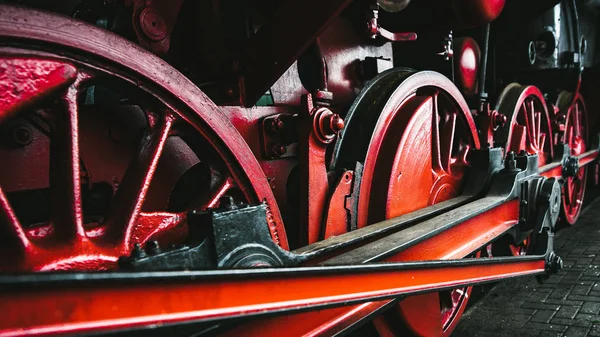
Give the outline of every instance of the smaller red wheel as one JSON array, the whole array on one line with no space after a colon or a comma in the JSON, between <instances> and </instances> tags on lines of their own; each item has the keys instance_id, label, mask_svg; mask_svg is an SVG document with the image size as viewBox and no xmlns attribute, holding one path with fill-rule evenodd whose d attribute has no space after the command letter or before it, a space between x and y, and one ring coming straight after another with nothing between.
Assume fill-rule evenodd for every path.
<instances>
[{"instance_id":1,"label":"smaller red wheel","mask_svg":"<svg viewBox=\"0 0 600 337\"><path fill-rule=\"evenodd\" d=\"M543 95L536 86L524 86L517 83L511 83L503 90L498 99L496 110L508 117L508 123L497 131L495 135L499 143L504 146L505 153L512 151L519 154L524 151L528 154L538 154L538 165L542 166L549 162L553 156L551 125L547 106ZM516 244L506 244L502 241L497 243L495 249L497 255L511 255L516 256L525 255L531 239L528 237Z\"/></svg>"},{"instance_id":2,"label":"smaller red wheel","mask_svg":"<svg viewBox=\"0 0 600 337\"><path fill-rule=\"evenodd\" d=\"M546 103L543 95L537 87L533 86L524 86L517 83L510 83L503 91L498 99L496 110L508 117L508 123L497 131L495 136L498 140L498 143L503 145L507 154L510 151L517 153L525 151L529 154L534 154L538 155L538 162L540 167L549 162L553 156L550 119Z\"/></svg>"},{"instance_id":3,"label":"smaller red wheel","mask_svg":"<svg viewBox=\"0 0 600 337\"><path fill-rule=\"evenodd\" d=\"M559 116L565 116L565 129L562 138L562 142L568 145L572 156L577 156L585 152L587 148L588 134L587 110L582 96L578 94L573 100L573 93L564 91L559 94L557 101L559 109ZM562 197L561 222L567 225L574 225L580 214L585 193L587 173L587 168L582 166L574 177L568 177L563 184Z\"/></svg>"}]
</instances>

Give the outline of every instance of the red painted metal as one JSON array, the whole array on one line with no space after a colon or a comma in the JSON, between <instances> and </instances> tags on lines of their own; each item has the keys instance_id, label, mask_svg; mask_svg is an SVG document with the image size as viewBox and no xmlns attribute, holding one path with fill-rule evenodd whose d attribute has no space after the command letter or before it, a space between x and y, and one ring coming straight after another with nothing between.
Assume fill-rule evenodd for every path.
<instances>
[{"instance_id":1,"label":"red painted metal","mask_svg":"<svg viewBox=\"0 0 600 337\"><path fill-rule=\"evenodd\" d=\"M222 334L222 337L233 337L242 336L252 337L281 336L281 332L284 331L290 336L301 336L305 337L320 336L331 336L341 332L357 323L362 321L373 313L376 312L389 305L389 300L374 302L369 302L361 304L328 309L323 309L316 312L311 312L292 314L289 315L258 319L254 322L241 325Z\"/></svg>"},{"instance_id":2,"label":"red painted metal","mask_svg":"<svg viewBox=\"0 0 600 337\"><path fill-rule=\"evenodd\" d=\"M354 180L354 171L346 171L341 176L330 198L327 209L327 215L325 221L324 234L322 238L326 239L332 236L340 235L349 231L349 222L350 218L348 213L347 200L351 193Z\"/></svg>"},{"instance_id":3,"label":"red painted metal","mask_svg":"<svg viewBox=\"0 0 600 337\"><path fill-rule=\"evenodd\" d=\"M0 58L0 123L15 115L15 113L30 106L38 100L66 87L75 81L77 73L76 68L69 63L51 60L44 60L37 58Z\"/></svg>"},{"instance_id":4,"label":"red painted metal","mask_svg":"<svg viewBox=\"0 0 600 337\"><path fill-rule=\"evenodd\" d=\"M389 99L381 114L365 159L364 167L359 199L358 226L364 226L367 222L373 222L401 215L460 195L465 177L464 172L468 165L467 156L470 149L479 147L477 132L472 117L464 100L454 85L441 76L419 74L404 81ZM399 313L410 330L425 334L436 326L435 321L439 321L441 313L438 300L434 306L424 305L435 301L429 300L424 302L417 299L406 299L398 305ZM466 298L459 307L452 308L449 318L463 312L466 304ZM453 327L449 325L447 331L451 332ZM423 318L431 317L434 322ZM439 296L435 294L426 296Z\"/></svg>"},{"instance_id":5,"label":"red painted metal","mask_svg":"<svg viewBox=\"0 0 600 337\"><path fill-rule=\"evenodd\" d=\"M108 234L122 241L122 244L126 247L131 247L133 243L137 242L134 232L136 225L138 216L141 211L144 202L151 182L154 175L166 141L169 135L175 117L168 112L164 117L158 121L144 141L138 156L129 167L115 196L114 206L108 216L107 221L111 230Z\"/></svg>"},{"instance_id":6,"label":"red painted metal","mask_svg":"<svg viewBox=\"0 0 600 337\"><path fill-rule=\"evenodd\" d=\"M392 95L383 110L373 134L366 156L360 191L358 221L359 228L371 223L410 212L459 195L466 165L466 156L471 148L480 148L474 123L466 103L454 85L444 77L433 73L424 72L410 77L401 84ZM421 93L416 91L422 87Z\"/></svg>"},{"instance_id":7,"label":"red painted metal","mask_svg":"<svg viewBox=\"0 0 600 337\"><path fill-rule=\"evenodd\" d=\"M500 278L538 274L544 272L546 263L542 260L506 262L486 265L437 267L420 269L388 270L375 270L371 269L349 273L319 273L297 277L284 273L281 277L258 276L245 279L208 279L203 281L193 278L177 282L139 284L134 287L126 288L98 282L91 287L48 288L30 292L1 291L0 296L0 309L6 314L0 322L0 334L7 336L30 335L45 335L61 333L77 333L146 326L150 324L165 324L193 320L201 320L271 312L284 309L299 309L306 306L339 304L382 296L392 297L404 294L450 287L458 287L468 282L494 281ZM273 291L274 287L283 286L287 291Z\"/></svg>"},{"instance_id":8,"label":"red painted metal","mask_svg":"<svg viewBox=\"0 0 600 337\"><path fill-rule=\"evenodd\" d=\"M552 131L548 110L543 96L539 89L533 86L522 86L516 83L512 83L506 87L499 97L496 109L499 113L506 115L508 119L508 123L502 128L497 131L496 135L500 140L505 142L505 152L512 151L518 153L525 150L528 154L537 154L539 166L543 166L551 160L553 156Z\"/></svg>"},{"instance_id":9,"label":"red painted metal","mask_svg":"<svg viewBox=\"0 0 600 337\"><path fill-rule=\"evenodd\" d=\"M265 198L270 205L270 230L277 243L287 249L287 242L281 219L269 185L260 167L239 134L215 106L189 82L161 61L131 44L105 31L62 17L30 10L0 6L0 35L11 37L42 39L50 43L76 48L107 57L149 78L163 90L169 91L184 102L184 106L173 112L167 107L173 103L169 101L164 109L156 112L146 111L146 118L151 129L142 142L142 149L132 161L122 180L114 183L118 186L114 202L105 220L99 223L84 223L82 211L82 181L90 179L85 163L96 153L87 153L88 157L81 157L80 141L80 126L90 124L81 122L77 96L94 78L88 64L75 60L56 61L65 58L43 54L36 56L36 50L28 50L26 59L16 51L6 51L0 62L5 69L1 84L5 89L16 88L13 93L24 88L19 96L7 97L2 116L24 113L27 108L41 102L40 98L57 97L58 105L45 116L52 120L49 150L42 147L42 155L50 155L49 186L53 194L50 221L27 229L19 220L5 192L0 193L4 225L8 231L10 244L2 246L3 256L15 256L2 261L1 270L104 270L114 268L119 257L130 253L134 243L144 244L147 240L156 239L164 243L180 242L188 231L183 213L141 211L175 120L187 121L214 146L229 167L230 173L224 174L223 182L206 202L206 206L215 206L217 198L233 188L241 190L249 200L259 201ZM109 76L122 77L121 73L107 72ZM184 99L187 94L197 98L193 100ZM145 67L139 68L139 62L145 62ZM75 39L70 29L77 31ZM14 22L18 22L18 29L14 29ZM49 29L49 33L38 34ZM39 64L40 70L33 65Z\"/></svg>"},{"instance_id":10,"label":"red painted metal","mask_svg":"<svg viewBox=\"0 0 600 337\"><path fill-rule=\"evenodd\" d=\"M505 153L512 151L519 153L523 151L538 155L538 165L543 166L551 161L553 154L553 147L552 132L549 115L545 100L539 89L533 86L522 86L516 83L512 83L505 88L498 99L497 108L498 112L508 117L508 122L495 133L501 140L506 139L505 146ZM527 238L518 245L510 244L508 248L513 256L524 255L532 238ZM562 174L562 169L549 171L548 174L557 174L559 178Z\"/></svg>"},{"instance_id":11,"label":"red painted metal","mask_svg":"<svg viewBox=\"0 0 600 337\"><path fill-rule=\"evenodd\" d=\"M44 58L6 58L0 65L9 70L0 74L0 88L7 96L0 106L0 123L46 97L59 96L64 110L56 114L50 150L50 185L54 201L50 222L33 228L24 228L11 206L5 190L0 189L0 220L9 234L6 256L16 256L0 268L10 270L100 270L113 268L118 257L129 254L134 244L157 238L162 242L182 241L188 231L184 212L145 212L144 203L169 137L178 121L191 124L221 156L228 172L202 206L213 207L232 189L239 189L251 203L265 199L271 208L267 217L273 241L287 249L287 239L274 195L275 180L286 182L295 160L287 160L284 165L258 159L261 146L257 131L259 118L245 111L226 114L174 69L114 35L75 21L39 12L0 6L0 37L47 41L53 48L68 47L104 58L142 76L137 85L160 88L156 98L167 102L164 111L146 112L151 130L120 184L113 207L106 221L88 228L83 220L81 189L86 164L79 148L80 126L77 98L80 83L86 76L84 61L56 61L67 58L59 54ZM511 266L503 265L484 270L479 268L420 270L402 274L356 275L329 278L237 281L214 284L146 285L133 289L118 289L102 286L92 289L60 289L54 293L0 294L0 304L10 316L0 322L0 334L40 334L84 332L262 312L312 304L339 303L368 298L366 294L398 295L431 288L432 283L459 287L461 279L538 273L544 269L543 260ZM461 195L469 150L480 147L477 132L467 106L452 83L441 76L426 73L406 80L392 95L380 117L367 154L359 204L359 227L425 207ZM351 190L354 174L347 170L332 193L329 189L325 147L345 124L341 118L325 108L308 106L309 116L302 115L300 145L301 219L301 243L310 243L348 231L348 216L345 201ZM299 4L288 0L279 8L287 15L261 27L247 48L245 76L240 83L243 103L250 106L350 1L338 0L311 11L313 21L303 30L297 30L297 22L308 23L302 14L289 15ZM519 210L518 201L512 200L394 256L388 261L403 261L464 258L517 224ZM261 323L229 332L232 336L241 331L250 335L280 335L282 330L299 335L335 334L389 305L392 299L265 320ZM505 94L517 96L506 145L540 155L540 166L552 158L548 115L541 92L532 86ZM470 289L465 289L407 297L396 309L413 332L422 335L449 335L465 307ZM134 21L137 35L147 39L145 47L162 56L167 51L170 29L149 1L135 1ZM456 15L464 22L489 22L499 15L505 1L451 0ZM465 94L472 95L476 89L478 49L474 41L461 45L459 81ZM573 127L564 133L575 154L586 152ZM382 335L395 333L380 317L374 323ZM289 42L266 57L260 52L284 39ZM573 183L565 196L576 201L582 188ZM489 111L489 129L496 129L497 115ZM108 75L131 80L134 76L111 70ZM440 297L447 295L449 306L440 308ZM274 287L285 287L286 292L272 292ZM576 104L571 117L580 114ZM290 37L290 26L298 34ZM304 2L301 8L313 8ZM286 194L285 187L276 192Z\"/></svg>"},{"instance_id":12,"label":"red painted metal","mask_svg":"<svg viewBox=\"0 0 600 337\"><path fill-rule=\"evenodd\" d=\"M383 111L379 122L367 154L361 187L361 196L377 193L367 191L388 191L388 183L398 189L405 188L401 192L407 200L405 204L393 203L399 207L407 207L411 210L397 210L397 215L426 206L431 202L440 202L460 192L455 184L456 190L450 192L451 188L446 187L453 179L441 178L448 175L448 168L460 177L461 167L465 161L466 151L456 151L462 155L452 155L452 150L448 143L453 137L461 139L466 136L467 141L475 148L479 147L476 131L467 106L457 89L448 81L437 76L427 73L407 79L395 92ZM511 221L495 223L495 217L514 211L514 207L488 216L483 215L467 225L458 235L452 235L450 241L444 241L442 234L433 244L422 249L423 253L437 249L445 250L445 254L451 257L456 247L465 247L465 251L454 252L458 258L464 257L479 248L483 243L516 223ZM316 313L307 313L295 320L290 317L286 319L286 324L298 329L300 335L316 330L329 334L340 326L347 326L360 319L357 315L367 316L358 306L351 306L343 313L338 309L332 309L323 315ZM418 181L414 182L407 181L404 186L395 182L385 182L378 190L370 186L369 165L404 158L391 156L383 150L403 151L405 144L412 144L413 148L405 150L404 167L413 170L404 177ZM438 95L442 96L442 108L434 115L439 119L450 121L442 132L433 132L434 110L434 98ZM410 305L410 310L426 315L434 312L439 321L442 311L429 307L423 308L422 303L418 305ZM262 321L240 327L239 331L260 326L264 331L269 325ZM416 92L419 87L429 88L429 86L436 88L438 93L432 90L428 95L419 96ZM489 226L498 225L486 231L478 225L484 218ZM458 317L464 309L464 305L460 305L449 317ZM419 170L420 166L414 164L417 159L424 161L428 170ZM278 335L277 330L267 329L264 335ZM372 303L374 309L383 307L385 303ZM278 324L280 318L269 319L269 324ZM510 219L518 219L518 206L515 213L510 215ZM424 200L418 200L416 193L424 194ZM407 140L399 147L398 142L401 137ZM388 179L390 173L380 174L384 179ZM414 178L418 176L424 176L422 183ZM451 130L458 130L459 136L454 136ZM416 325L422 316L411 322ZM388 194L397 198L399 192ZM445 110L449 105L451 109L449 113ZM424 204L419 207L413 203ZM456 97L456 101L452 101L451 97ZM397 163L395 167L403 167ZM368 220L363 219L363 224Z\"/></svg>"},{"instance_id":13,"label":"red painted metal","mask_svg":"<svg viewBox=\"0 0 600 337\"><path fill-rule=\"evenodd\" d=\"M462 93L467 96L471 96L477 93L477 84L479 69L479 65L481 57L481 52L478 44L472 37L466 37L462 38L454 39L454 67L457 70L455 76L457 86L460 88Z\"/></svg>"},{"instance_id":14,"label":"red painted metal","mask_svg":"<svg viewBox=\"0 0 600 337\"><path fill-rule=\"evenodd\" d=\"M557 105L562 111L558 113L566 114L564 135L562 135L564 143L568 144L572 156L579 156L587 151L588 133L588 122L586 106L582 96L578 93L573 100L573 94L563 93L559 96ZM583 205L583 200L585 193L587 178L587 167L581 167L578 171L575 177L568 177L563 185L562 202L562 217L566 223L573 225L577 221ZM587 164L580 161L580 165Z\"/></svg>"},{"instance_id":15,"label":"red painted metal","mask_svg":"<svg viewBox=\"0 0 600 337\"><path fill-rule=\"evenodd\" d=\"M505 4L505 0L451 0L451 4L458 19L464 26L473 27L482 25L493 21L499 16L503 9Z\"/></svg>"},{"instance_id":16,"label":"red painted metal","mask_svg":"<svg viewBox=\"0 0 600 337\"><path fill-rule=\"evenodd\" d=\"M132 13L132 25L138 40L139 45L164 58L169 52L171 40L171 34L175 25L177 18L184 1L179 0L175 1L171 0L167 1L163 0L127 0L133 8Z\"/></svg>"},{"instance_id":17,"label":"red painted metal","mask_svg":"<svg viewBox=\"0 0 600 337\"><path fill-rule=\"evenodd\" d=\"M325 107L313 107L311 95L307 95L307 113L302 114L299 118L300 128L300 133L298 149L300 166L300 216L300 244L304 245L318 242L324 231L322 225L326 215L326 210L329 188L326 154L327 145L333 141L337 133L345 126L341 117Z\"/></svg>"},{"instance_id":18,"label":"red painted metal","mask_svg":"<svg viewBox=\"0 0 600 337\"><path fill-rule=\"evenodd\" d=\"M77 20L36 10L6 6L0 6L0 37L15 38L44 41L57 47L69 47L106 58L137 74L144 74L144 78L165 93L165 97L173 97L184 104L184 108L173 111L181 118L189 123L214 146L220 156L224 158L233 177L249 200L259 201L265 199L270 206L273 217L272 237L278 237L281 246L287 250L288 246L282 219L270 186L256 158L252 153L247 144L220 109L201 91L191 82L165 62L128 41L110 32Z\"/></svg>"}]
</instances>

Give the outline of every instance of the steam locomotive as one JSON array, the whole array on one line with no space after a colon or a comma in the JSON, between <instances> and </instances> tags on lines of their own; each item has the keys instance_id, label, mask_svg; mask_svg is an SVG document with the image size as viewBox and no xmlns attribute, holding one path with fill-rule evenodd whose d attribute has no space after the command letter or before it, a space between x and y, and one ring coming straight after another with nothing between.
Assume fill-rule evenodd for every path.
<instances>
[{"instance_id":1,"label":"steam locomotive","mask_svg":"<svg viewBox=\"0 0 600 337\"><path fill-rule=\"evenodd\" d=\"M474 285L520 276L536 276L541 283L562 268L562 259L552 249L557 228L576 225L588 185L598 185L598 117L600 1L594 0L186 0L6 0L0 1L0 300L0 335L127 334L201 336L450 336L465 309Z\"/></svg>"}]
</instances>

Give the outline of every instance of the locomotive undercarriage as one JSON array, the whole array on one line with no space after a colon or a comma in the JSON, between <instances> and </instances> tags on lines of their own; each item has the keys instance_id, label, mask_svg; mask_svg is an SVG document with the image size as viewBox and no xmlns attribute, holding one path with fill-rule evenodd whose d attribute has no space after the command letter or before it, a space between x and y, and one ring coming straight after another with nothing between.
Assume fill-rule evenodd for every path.
<instances>
[{"instance_id":1,"label":"locomotive undercarriage","mask_svg":"<svg viewBox=\"0 0 600 337\"><path fill-rule=\"evenodd\" d=\"M502 70L487 48L502 37L490 37L489 23L483 30L482 50L465 32L455 39L447 30L478 27L494 19L475 15L438 21L442 33L421 32L426 22L391 20L393 13L384 10L403 1L373 2L331 1L321 5L308 23L302 17L310 6L292 0L261 13L259 6L243 13L254 19L243 52L222 47L186 50L181 43L189 3L176 3L170 8L160 1L105 2L102 6L84 0L79 7L52 9L101 26L34 9L0 5L0 125L1 131L0 206L1 221L0 306L6 315L0 321L1 335L148 332L188 335L319 335L354 334L449 336L465 308L473 285L533 274L541 281L560 270L563 262L553 251L553 236L560 225L574 225L581 209L588 176L596 176L599 147L581 91L585 51L580 48L564 66L565 81L548 94L547 83L505 83L516 79L486 77L486 62ZM420 52L409 57L401 51L429 38L443 50L430 56L427 43L414 45ZM367 26L366 38L351 31L357 21ZM545 55L541 67L564 62ZM406 8L407 16L419 12L417 0ZM510 51L507 58L521 60L521 54ZM138 43L133 43L106 30L112 30ZM133 19L130 28L122 22L123 17ZM273 41L290 41L276 49ZM547 47L539 39L533 47Z\"/></svg>"}]
</instances>

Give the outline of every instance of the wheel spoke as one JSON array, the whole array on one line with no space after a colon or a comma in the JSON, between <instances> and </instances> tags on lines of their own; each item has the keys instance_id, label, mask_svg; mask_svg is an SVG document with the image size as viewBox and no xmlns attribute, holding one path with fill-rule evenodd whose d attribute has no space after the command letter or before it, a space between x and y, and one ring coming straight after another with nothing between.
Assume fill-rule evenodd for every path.
<instances>
[{"instance_id":1,"label":"wheel spoke","mask_svg":"<svg viewBox=\"0 0 600 337\"><path fill-rule=\"evenodd\" d=\"M536 141L536 137L537 129L536 131L535 109L534 102L535 101L531 100L526 104L528 105L526 111L527 121L527 125L529 130L529 134L530 144L533 148L537 147Z\"/></svg>"},{"instance_id":2,"label":"wheel spoke","mask_svg":"<svg viewBox=\"0 0 600 337\"><path fill-rule=\"evenodd\" d=\"M579 103L578 105L577 102L574 105L574 114L573 118L574 124L574 132L573 137L582 135L581 128L580 116L581 116L579 108Z\"/></svg>"},{"instance_id":3,"label":"wheel spoke","mask_svg":"<svg viewBox=\"0 0 600 337\"><path fill-rule=\"evenodd\" d=\"M187 231L183 228L180 225L186 221L185 213L155 212L150 213L140 212L137 218L131 233L131 242L140 243L147 242L155 235L169 231L170 240L177 241L184 238Z\"/></svg>"},{"instance_id":4,"label":"wheel spoke","mask_svg":"<svg viewBox=\"0 0 600 337\"><path fill-rule=\"evenodd\" d=\"M572 178L568 178L566 182L564 186L565 186L565 201L567 205L572 205L573 203L573 194L572 196L573 190L573 180Z\"/></svg>"},{"instance_id":5,"label":"wheel spoke","mask_svg":"<svg viewBox=\"0 0 600 337\"><path fill-rule=\"evenodd\" d=\"M451 113L448 120L445 124L443 128L443 132L440 145L442 150L441 153L441 158L442 168L448 173L450 173L450 168L451 164L453 147L455 134L456 130L457 114L455 113Z\"/></svg>"},{"instance_id":6,"label":"wheel spoke","mask_svg":"<svg viewBox=\"0 0 600 337\"><path fill-rule=\"evenodd\" d=\"M573 150L574 144L574 127L573 125L569 125L568 124L565 138L565 143L568 144L571 149L572 150Z\"/></svg>"},{"instance_id":7,"label":"wheel spoke","mask_svg":"<svg viewBox=\"0 0 600 337\"><path fill-rule=\"evenodd\" d=\"M4 238L6 238L6 242L10 244L14 244L23 250L29 247L31 243L27 237L15 213L1 188L0 189L0 224L3 228Z\"/></svg>"},{"instance_id":8,"label":"wheel spoke","mask_svg":"<svg viewBox=\"0 0 600 337\"><path fill-rule=\"evenodd\" d=\"M509 151L513 151L518 153L521 149L526 149L526 135L527 131L525 126L520 125L516 124L513 128L509 146Z\"/></svg>"},{"instance_id":9,"label":"wheel spoke","mask_svg":"<svg viewBox=\"0 0 600 337\"><path fill-rule=\"evenodd\" d=\"M142 141L142 145L138 155L129 166L123 178L123 182L119 187L115 196L114 207L110 212L108 216L108 222L110 226L111 235L120 239L122 238L125 247L129 247L135 242L132 242L132 233L135 227L135 223L139 215L149 187L155 172L166 141L169 135L174 119L174 118L169 112L165 117L161 119Z\"/></svg>"},{"instance_id":10,"label":"wheel spoke","mask_svg":"<svg viewBox=\"0 0 600 337\"><path fill-rule=\"evenodd\" d=\"M222 197L233 187L235 183L231 177L227 177L218 187L212 194L211 196L205 204L200 207L205 208L212 208L216 207L221 197Z\"/></svg>"},{"instance_id":11,"label":"wheel spoke","mask_svg":"<svg viewBox=\"0 0 600 337\"><path fill-rule=\"evenodd\" d=\"M440 135L439 125L440 121L438 101L438 93L435 93L432 97L432 128L431 126L432 134L432 166L435 171L440 171L444 169L442 163L442 153Z\"/></svg>"},{"instance_id":12,"label":"wheel spoke","mask_svg":"<svg viewBox=\"0 0 600 337\"><path fill-rule=\"evenodd\" d=\"M539 145L540 155L544 153L545 144L546 140L546 133L540 133L539 138Z\"/></svg>"},{"instance_id":13,"label":"wheel spoke","mask_svg":"<svg viewBox=\"0 0 600 337\"><path fill-rule=\"evenodd\" d=\"M52 135L50 150L50 186L52 193L52 206L51 221L54 227L55 235L63 240L71 241L76 239L83 240L85 236L82 220L82 212L80 172L80 162L78 124L78 114L77 97L79 80L68 88L63 100L61 108L66 107L55 113L55 125Z\"/></svg>"},{"instance_id":14,"label":"wheel spoke","mask_svg":"<svg viewBox=\"0 0 600 337\"><path fill-rule=\"evenodd\" d=\"M543 150L543 146L540 146L541 142L540 138L542 133L541 130L542 121L542 117L541 113L535 113L535 133L536 145L539 150Z\"/></svg>"}]
</instances>

